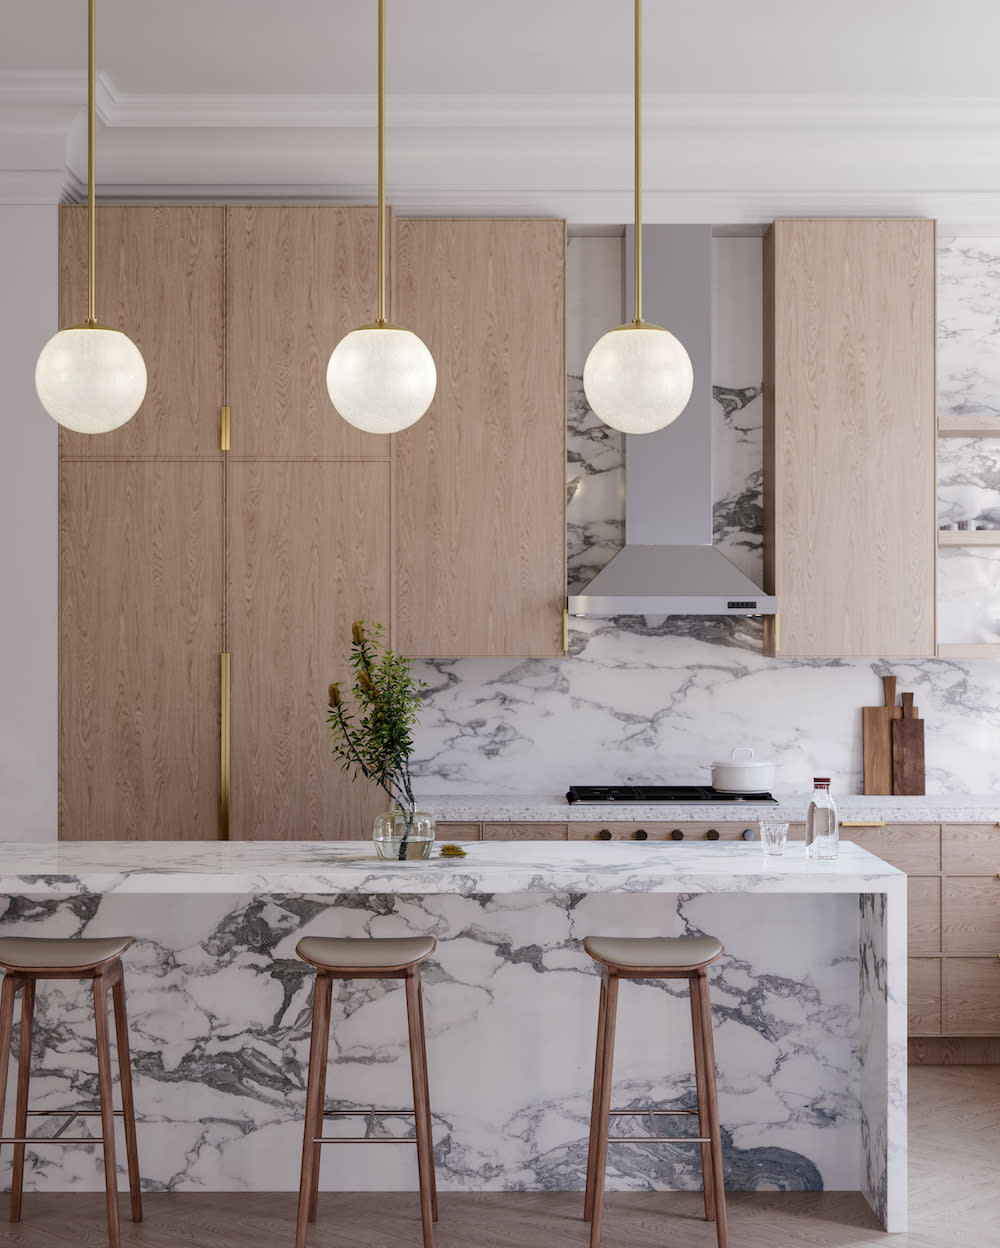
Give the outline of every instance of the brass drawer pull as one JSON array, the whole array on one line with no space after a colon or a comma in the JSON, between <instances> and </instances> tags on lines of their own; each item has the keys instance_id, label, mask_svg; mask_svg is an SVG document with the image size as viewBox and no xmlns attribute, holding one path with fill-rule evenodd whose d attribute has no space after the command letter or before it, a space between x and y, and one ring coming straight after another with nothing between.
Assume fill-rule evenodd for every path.
<instances>
[{"instance_id":1,"label":"brass drawer pull","mask_svg":"<svg viewBox=\"0 0 1000 1248\"><path fill-rule=\"evenodd\" d=\"M844 820L840 823L842 827L885 827L885 820L869 821L850 821Z\"/></svg>"}]
</instances>

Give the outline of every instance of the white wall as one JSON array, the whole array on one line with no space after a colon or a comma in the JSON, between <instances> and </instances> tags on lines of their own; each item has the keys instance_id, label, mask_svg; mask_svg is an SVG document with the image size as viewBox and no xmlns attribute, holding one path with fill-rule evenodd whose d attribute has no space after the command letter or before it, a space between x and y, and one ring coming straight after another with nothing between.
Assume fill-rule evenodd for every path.
<instances>
[{"instance_id":1,"label":"white wall","mask_svg":"<svg viewBox=\"0 0 1000 1248\"><path fill-rule=\"evenodd\" d=\"M40 406L34 390L34 364L41 347L57 327L57 209L55 205L0 205L0 374L3 380L0 403L3 440L0 455L0 840L53 840L57 838L57 427Z\"/></svg>"}]
</instances>

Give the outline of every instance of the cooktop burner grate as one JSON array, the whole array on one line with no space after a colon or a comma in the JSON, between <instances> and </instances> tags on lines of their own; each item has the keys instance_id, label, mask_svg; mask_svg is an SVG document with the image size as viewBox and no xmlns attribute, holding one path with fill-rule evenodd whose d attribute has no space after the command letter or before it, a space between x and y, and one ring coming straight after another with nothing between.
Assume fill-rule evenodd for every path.
<instances>
[{"instance_id":1,"label":"cooktop burner grate","mask_svg":"<svg viewBox=\"0 0 1000 1248\"><path fill-rule=\"evenodd\" d=\"M777 799L768 792L724 792L716 790L710 786L684 785L602 786L569 786L566 796L567 803L617 804L700 803L729 803L733 802L776 803Z\"/></svg>"}]
</instances>

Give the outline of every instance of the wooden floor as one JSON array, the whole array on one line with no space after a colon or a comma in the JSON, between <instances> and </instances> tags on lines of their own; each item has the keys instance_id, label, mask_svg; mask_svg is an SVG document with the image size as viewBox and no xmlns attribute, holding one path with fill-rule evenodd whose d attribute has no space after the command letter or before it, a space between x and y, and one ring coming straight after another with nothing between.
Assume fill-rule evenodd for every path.
<instances>
[{"instance_id":1,"label":"wooden floor","mask_svg":"<svg viewBox=\"0 0 1000 1248\"><path fill-rule=\"evenodd\" d=\"M733 1193L729 1198L730 1248L783 1248L879 1245L894 1248L993 1248L1000 1243L1000 1066L910 1068L910 1231L888 1238L878 1229L861 1196L847 1193ZM277 1248L294 1243L295 1196L285 1193L273 1195L152 1194L146 1197L146 1221L139 1226L123 1220L123 1245L139 1248ZM437 1248L586 1248L588 1227L581 1220L581 1193L441 1194ZM421 1240L417 1194L328 1194L320 1197L319 1219L310 1233L309 1248L419 1248ZM701 1196L694 1194L610 1194L606 1202L603 1248L715 1248L714 1228L702 1220ZM25 1220L16 1227L0 1220L0 1244L28 1248L95 1247L107 1243L102 1196L25 1193ZM122 1216L127 1219L127 1198L122 1198Z\"/></svg>"}]
</instances>

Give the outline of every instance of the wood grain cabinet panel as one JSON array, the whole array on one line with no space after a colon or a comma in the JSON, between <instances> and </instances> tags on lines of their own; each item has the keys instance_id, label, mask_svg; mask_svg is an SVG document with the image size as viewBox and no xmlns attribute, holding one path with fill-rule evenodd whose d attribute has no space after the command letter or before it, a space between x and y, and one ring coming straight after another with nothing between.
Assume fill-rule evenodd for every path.
<instances>
[{"instance_id":1,"label":"wood grain cabinet panel","mask_svg":"<svg viewBox=\"0 0 1000 1248\"><path fill-rule=\"evenodd\" d=\"M141 350L147 369L147 395L137 414L121 428L98 436L79 434L60 428L60 453L64 456L94 458L145 456L220 456L220 410L223 403L223 315L224 208L211 205L129 206L101 205L97 212L96 312L99 321L127 333ZM66 328L87 318L87 207L74 205L60 208L60 326Z\"/></svg>"},{"instance_id":2,"label":"wood grain cabinet panel","mask_svg":"<svg viewBox=\"0 0 1000 1248\"><path fill-rule=\"evenodd\" d=\"M910 875L937 874L941 869L941 833L939 824L890 824L883 826L840 826L840 840L853 842L885 861Z\"/></svg>"},{"instance_id":3,"label":"wood grain cabinet panel","mask_svg":"<svg viewBox=\"0 0 1000 1248\"><path fill-rule=\"evenodd\" d=\"M229 401L232 412L231 446L233 457L384 457L390 455L390 438L364 433L345 422L332 406L326 386L326 369L332 349L345 334L375 319L377 308L376 212L372 207L255 205L228 207Z\"/></svg>"},{"instance_id":4,"label":"wood grain cabinet panel","mask_svg":"<svg viewBox=\"0 0 1000 1248\"><path fill-rule=\"evenodd\" d=\"M953 1035L1000 1035L1000 958L995 956L988 958L974 958L954 957L944 959L942 991L943 1005L943 1032Z\"/></svg>"},{"instance_id":5,"label":"wood grain cabinet panel","mask_svg":"<svg viewBox=\"0 0 1000 1248\"><path fill-rule=\"evenodd\" d=\"M942 903L943 951L947 954L1000 954L1000 880L996 876L984 877L969 877L962 876L944 878Z\"/></svg>"},{"instance_id":6,"label":"wood grain cabinet panel","mask_svg":"<svg viewBox=\"0 0 1000 1248\"><path fill-rule=\"evenodd\" d=\"M908 947L910 955L939 954L941 950L941 878L912 876L908 880Z\"/></svg>"},{"instance_id":7,"label":"wood grain cabinet panel","mask_svg":"<svg viewBox=\"0 0 1000 1248\"><path fill-rule=\"evenodd\" d=\"M555 220L399 219L397 235L396 318L422 338L435 357L438 379L435 400L420 421L396 436L398 520L398 646L406 654L437 657L484 656L549 656L562 654L562 624L566 590L565 533L565 224Z\"/></svg>"},{"instance_id":8,"label":"wood grain cabinet panel","mask_svg":"<svg viewBox=\"0 0 1000 1248\"><path fill-rule=\"evenodd\" d=\"M539 823L505 822L485 822L482 826L482 840L504 840L517 841L540 840L565 840L567 836L567 825L563 823L544 822Z\"/></svg>"},{"instance_id":9,"label":"wood grain cabinet panel","mask_svg":"<svg viewBox=\"0 0 1000 1248\"><path fill-rule=\"evenodd\" d=\"M946 874L980 876L1000 873L1000 827L989 824L947 824L943 830L943 868Z\"/></svg>"},{"instance_id":10,"label":"wood grain cabinet panel","mask_svg":"<svg viewBox=\"0 0 1000 1248\"><path fill-rule=\"evenodd\" d=\"M444 822L436 821L436 838L437 842L453 840L481 840L481 828L479 822L458 822L450 821ZM418 808L420 803L418 798Z\"/></svg>"},{"instance_id":11,"label":"wood grain cabinet panel","mask_svg":"<svg viewBox=\"0 0 1000 1248\"><path fill-rule=\"evenodd\" d=\"M933 656L935 652L935 225L927 219L776 220L765 238L765 363L764 367L765 589L780 599L780 629L771 631L769 647L784 656Z\"/></svg>"},{"instance_id":12,"label":"wood grain cabinet panel","mask_svg":"<svg viewBox=\"0 0 1000 1248\"><path fill-rule=\"evenodd\" d=\"M60 644L59 649L59 834L61 839L215 839L218 830L220 689L219 656L222 646L222 463L89 462L75 461L60 464L59 531Z\"/></svg>"},{"instance_id":13,"label":"wood grain cabinet panel","mask_svg":"<svg viewBox=\"0 0 1000 1248\"><path fill-rule=\"evenodd\" d=\"M386 622L390 614L390 525L384 501L390 490L389 463L234 462L230 465L231 535L230 633L232 660L232 781L231 836L235 839L353 839L370 835L372 817L388 807L381 789L350 779L332 753L327 717L329 684L336 679L351 683L349 659L352 621Z\"/></svg>"},{"instance_id":14,"label":"wood grain cabinet panel","mask_svg":"<svg viewBox=\"0 0 1000 1248\"><path fill-rule=\"evenodd\" d=\"M910 958L908 962L908 1029L911 1036L931 1036L940 1034L942 1019L941 972L941 958Z\"/></svg>"}]
</instances>

